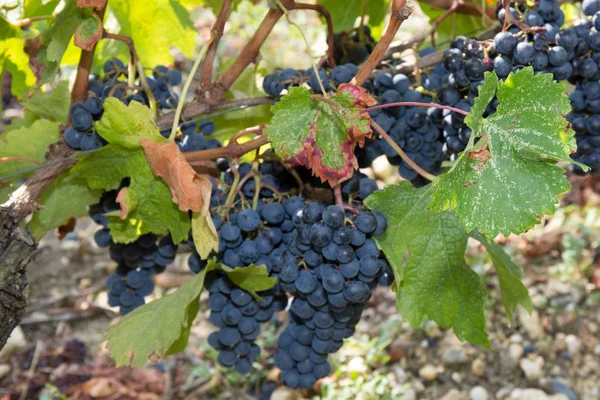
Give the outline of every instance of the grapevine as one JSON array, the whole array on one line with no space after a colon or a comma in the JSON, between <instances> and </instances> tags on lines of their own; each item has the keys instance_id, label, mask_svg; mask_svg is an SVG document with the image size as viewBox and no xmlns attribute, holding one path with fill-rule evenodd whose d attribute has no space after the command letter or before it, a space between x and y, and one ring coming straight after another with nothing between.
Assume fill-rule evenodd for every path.
<instances>
[{"instance_id":1,"label":"grapevine","mask_svg":"<svg viewBox=\"0 0 600 400\"><path fill-rule=\"evenodd\" d=\"M304 4L289 0L273 1L258 28L227 68L215 68L226 24L236 6L231 0L222 1L209 39L198 49L188 23L165 40L148 44L118 4L69 0L63 10L11 23L6 44L27 62L0 65L13 76L12 95L23 103L24 117L4 127L0 167L5 225L17 230L16 220L25 220L36 240L71 219L88 215L97 225L95 245L106 250L116 266L106 280L109 306L117 308L122 320L106 330L107 346L117 366L140 366L184 350L198 308L206 306L214 331L206 338L221 367L245 375L262 367L277 368L276 381L263 381L263 399L279 384L306 392L333 372L327 356L337 352L354 332L377 287L394 289L400 314L416 327L426 318L453 330L459 339L490 348L484 315L485 286L464 260L469 236L490 250L496 236L524 233L556 210L559 196L570 189L567 173L584 174L600 172L600 2L584 0L582 20L568 21L557 0L528 3L499 1L494 10L452 1L426 34L400 45L391 41L412 12L403 0L392 0L384 29L374 30L365 23L365 11L357 10L358 26L335 31L336 16L322 4ZM298 9L323 16L327 50L316 59L303 32L311 67L302 69L286 65L259 76L262 96L234 98L233 84L251 70L253 85L262 46L278 21L303 29L292 17ZM433 40L451 13L496 17L483 37L463 32L444 45ZM151 302L156 276L169 268L183 251L193 278L175 292ZM500 285L509 320L518 305L531 312L532 302L518 275L495 256L495 268L510 275L512 288ZM49 93L40 88L60 78L60 62L71 38L81 50L73 88L57 83ZM384 185L362 172L381 156L396 169L399 182ZM274 348L260 349L259 338L266 325L283 322ZM171 42L196 62L191 70L173 61L168 51ZM23 26L49 21L36 46L27 40ZM240 113L249 116L234 133L227 130L225 115ZM123 31L111 33L105 15L107 6L121 23ZM123 53L105 57L106 43L125 44ZM165 14L165 22L179 14L168 6L156 6L154 15ZM55 32L60 22L72 30L66 39ZM24 148L19 135L30 134L31 149ZM412 48L414 59L391 50Z\"/></svg>"}]
</instances>

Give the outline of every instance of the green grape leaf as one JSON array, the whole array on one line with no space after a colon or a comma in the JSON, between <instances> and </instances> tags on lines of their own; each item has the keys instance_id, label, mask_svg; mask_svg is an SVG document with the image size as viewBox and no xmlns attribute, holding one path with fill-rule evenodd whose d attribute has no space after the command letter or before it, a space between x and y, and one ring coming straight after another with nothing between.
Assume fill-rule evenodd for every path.
<instances>
[{"instance_id":1,"label":"green grape leaf","mask_svg":"<svg viewBox=\"0 0 600 400\"><path fill-rule=\"evenodd\" d=\"M413 187L411 183L405 181L397 185L389 185L382 191L375 192L364 201L368 208L383 212L388 218L388 228L384 234L374 238L388 259L394 271L398 311L412 324L417 326L426 318L434 320L443 328L452 328L458 338L489 348L488 336L485 330L484 302L485 290L478 275L465 264L464 258L468 236L456 217L449 212L432 211L427 208L433 191L431 185L418 189Z\"/></svg>"},{"instance_id":2,"label":"green grape leaf","mask_svg":"<svg viewBox=\"0 0 600 400\"><path fill-rule=\"evenodd\" d=\"M319 101L312 98L308 89L301 87L291 87L288 95L283 96L279 102L272 106L273 117L267 132L272 145L278 155L290 163L311 168L313 174L332 186L350 177L358 166L354 153L355 143L363 144L366 137L371 136L370 119L366 113L350 119L346 118L367 106L375 104L375 100L361 88L346 84L339 87L337 92L328 98L330 102Z\"/></svg>"},{"instance_id":3,"label":"green grape leaf","mask_svg":"<svg viewBox=\"0 0 600 400\"><path fill-rule=\"evenodd\" d=\"M221 269L226 272L228 277L235 285L248 292L256 299L260 301L260 297L257 292L268 290L276 284L278 278L270 277L267 269L265 265L256 266L252 264L248 266L232 268L222 265Z\"/></svg>"},{"instance_id":4,"label":"green grape leaf","mask_svg":"<svg viewBox=\"0 0 600 400\"><path fill-rule=\"evenodd\" d=\"M143 0L131 0L129 1L121 1L109 2L109 8L116 18L120 26L120 34L130 37L135 44L137 52L143 64L153 66L172 62L173 58L170 51L171 45L179 48L186 56L191 57L195 49L197 32L191 20L189 12L179 2L174 0L150 2ZM157 26L168 27L168 29L156 29Z\"/></svg>"},{"instance_id":5,"label":"green grape leaf","mask_svg":"<svg viewBox=\"0 0 600 400\"><path fill-rule=\"evenodd\" d=\"M27 18L39 16L45 16L52 15L60 0L51 0L47 1L41 0L24 0L23 5L23 13L22 18Z\"/></svg>"},{"instance_id":6,"label":"green grape leaf","mask_svg":"<svg viewBox=\"0 0 600 400\"><path fill-rule=\"evenodd\" d=\"M116 99L110 98L105 101L103 118L96 125L97 131L109 144L94 152L81 157L74 167L75 171L85 178L89 186L93 189L115 190L119 188L123 179L130 178L130 184L120 190L117 200L121 206L121 215L108 215L109 222L108 226L116 242L130 242L147 233L161 234L170 230L174 242L186 241L191 223L187 212L181 211L173 201L170 189L161 178L154 176L139 140L145 138L159 142L165 141L152 121L150 109L136 102L126 106Z\"/></svg>"},{"instance_id":7,"label":"green grape leaf","mask_svg":"<svg viewBox=\"0 0 600 400\"><path fill-rule=\"evenodd\" d=\"M520 269L512 260L502 247L492 241L488 241L483 235L473 231L470 236L479 241L486 249L494 265L499 280L499 284L503 303L510 324L514 319L514 312L517 306L521 305L527 312L531 314L533 310L533 305L527 289L521 280L522 274Z\"/></svg>"},{"instance_id":8,"label":"green grape leaf","mask_svg":"<svg viewBox=\"0 0 600 400\"><path fill-rule=\"evenodd\" d=\"M74 175L71 171L67 171L62 174L48 186L41 196L39 202L42 207L33 214L28 226L38 241L43 237L45 233L54 228L63 224L71 218L87 216L88 212L87 206L96 203L101 195L101 191L97 190L93 190L88 187L84 179L79 176Z\"/></svg>"},{"instance_id":9,"label":"green grape leaf","mask_svg":"<svg viewBox=\"0 0 600 400\"><path fill-rule=\"evenodd\" d=\"M332 0L318 0L318 3L326 7L332 16L333 25L336 31L347 31L353 29L361 15L362 5L364 0L350 0L346 1ZM368 24L374 26L380 24L384 19L388 11L390 0L371 0L365 2L365 15L368 16Z\"/></svg>"},{"instance_id":10,"label":"green grape leaf","mask_svg":"<svg viewBox=\"0 0 600 400\"><path fill-rule=\"evenodd\" d=\"M187 342L191 324L198 310L199 297L204 285L206 274L219 266L213 258L199 274L172 293L142 306L121 318L118 323L108 328L106 333L107 347L117 367L126 366L141 368L147 361L156 362L160 359L181 349Z\"/></svg>"},{"instance_id":11,"label":"green grape leaf","mask_svg":"<svg viewBox=\"0 0 600 400\"><path fill-rule=\"evenodd\" d=\"M556 165L558 161L573 162L569 155L575 148L574 132L570 130L564 117L571 109L562 84L554 82L551 74L533 74L533 69L529 67L509 75L505 82L498 82L495 74L486 73L485 81L497 81L496 95L499 103L496 113L484 119L482 115L486 105L485 101L492 98L489 82L484 82L482 101L478 101L474 114L465 120L480 141L475 149L462 153L454 167L436 182L431 207L436 210L456 209L456 214L467 231L475 229L490 239L501 233L506 236L512 233L519 234L537 224L543 215L554 213L558 195L568 190L570 186L563 169Z\"/></svg>"},{"instance_id":12,"label":"green grape leaf","mask_svg":"<svg viewBox=\"0 0 600 400\"><path fill-rule=\"evenodd\" d=\"M38 81L38 85L49 82L54 78L57 72L64 54L76 30L88 14L91 14L91 10L82 9L78 7L74 0L67 0L64 8L56 15L54 20L48 29L44 30L41 37L41 41L31 55L31 63Z\"/></svg>"},{"instance_id":13,"label":"green grape leaf","mask_svg":"<svg viewBox=\"0 0 600 400\"><path fill-rule=\"evenodd\" d=\"M4 133L0 145L0 158L7 157L6 161L0 163L0 177L16 173L23 170L33 167L44 162L46 153L50 144L56 142L59 138L59 128L57 124L53 122L45 120L36 120L31 126L14 129Z\"/></svg>"},{"instance_id":14,"label":"green grape leaf","mask_svg":"<svg viewBox=\"0 0 600 400\"><path fill-rule=\"evenodd\" d=\"M29 56L24 52L25 43L24 39L20 37L12 37L5 39L0 39L0 82L5 71L9 71L12 76L12 93L21 98L24 98L29 88L35 84L36 80L34 75L29 65Z\"/></svg>"},{"instance_id":15,"label":"green grape leaf","mask_svg":"<svg viewBox=\"0 0 600 400\"><path fill-rule=\"evenodd\" d=\"M64 80L54 87L51 91L46 93L41 89L36 90L31 97L24 99L22 103L25 109L31 112L40 118L46 119L60 123L65 123L68 115L70 104L70 94L68 81Z\"/></svg>"},{"instance_id":16,"label":"green grape leaf","mask_svg":"<svg viewBox=\"0 0 600 400\"><path fill-rule=\"evenodd\" d=\"M453 13L436 28L436 43L446 43L452 40L459 35L465 35L468 37L473 37L479 30L483 30L489 26L483 23L482 17L458 13ZM442 9L423 2L419 2L419 7L427 17L429 17L431 23L440 17L448 9ZM477 0L476 4L480 6L481 5Z\"/></svg>"}]
</instances>

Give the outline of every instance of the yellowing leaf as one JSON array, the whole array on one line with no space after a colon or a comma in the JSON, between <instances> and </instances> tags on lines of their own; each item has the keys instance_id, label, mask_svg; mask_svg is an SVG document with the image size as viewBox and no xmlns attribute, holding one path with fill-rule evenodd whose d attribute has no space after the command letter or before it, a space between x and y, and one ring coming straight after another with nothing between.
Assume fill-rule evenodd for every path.
<instances>
[{"instance_id":1,"label":"yellowing leaf","mask_svg":"<svg viewBox=\"0 0 600 400\"><path fill-rule=\"evenodd\" d=\"M211 216L209 213L204 214L200 212L195 212L192 214L191 229L196 251L202 259L206 259L211 253L213 251L217 252L219 248L219 243L218 234Z\"/></svg>"}]
</instances>

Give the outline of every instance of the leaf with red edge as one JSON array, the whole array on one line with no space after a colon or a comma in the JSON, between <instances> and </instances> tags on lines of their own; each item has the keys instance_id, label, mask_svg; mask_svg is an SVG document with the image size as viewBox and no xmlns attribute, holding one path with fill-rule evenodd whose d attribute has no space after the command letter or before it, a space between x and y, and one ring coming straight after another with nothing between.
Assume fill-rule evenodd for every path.
<instances>
[{"instance_id":1,"label":"leaf with red edge","mask_svg":"<svg viewBox=\"0 0 600 400\"><path fill-rule=\"evenodd\" d=\"M87 51L92 51L97 42L101 39L104 32L104 30L102 22L96 14L92 14L92 15L82 21L82 22L75 32L74 37L74 41L75 45Z\"/></svg>"},{"instance_id":2,"label":"leaf with red edge","mask_svg":"<svg viewBox=\"0 0 600 400\"><path fill-rule=\"evenodd\" d=\"M358 115L358 111L375 104L375 100L362 88L347 84L339 87L336 93L328 97L326 101L312 96L308 89L301 87L290 88L290 92L272 107L273 117L267 131L274 150L287 162L311 168L314 175L333 186L351 177L358 164L353 152L357 143L362 146L366 137L371 137L370 118L367 113Z\"/></svg>"}]
</instances>

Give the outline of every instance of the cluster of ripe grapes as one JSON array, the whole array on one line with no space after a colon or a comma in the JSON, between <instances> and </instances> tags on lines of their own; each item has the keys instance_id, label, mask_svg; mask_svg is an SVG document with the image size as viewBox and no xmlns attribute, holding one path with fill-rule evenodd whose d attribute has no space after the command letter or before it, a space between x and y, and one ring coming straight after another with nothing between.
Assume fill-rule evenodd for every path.
<instances>
[{"instance_id":1,"label":"cluster of ripe grapes","mask_svg":"<svg viewBox=\"0 0 600 400\"><path fill-rule=\"evenodd\" d=\"M71 121L71 126L67 128L64 134L65 141L72 149L85 151L97 149L106 145L106 141L97 134L93 123L100 120L104 111L104 100L109 97L117 98L127 105L134 101L149 106L148 94L142 88L138 81L134 88L129 88L127 80L128 70L121 60L114 58L105 62L103 66L103 76L98 79L90 79L88 86L89 96L85 102L72 105L69 111L69 117ZM178 70L170 69L164 66L157 66L152 71L152 77L146 77L147 84L159 108L169 109L177 106L178 96L172 89L182 83L182 75Z\"/></svg>"}]
</instances>

